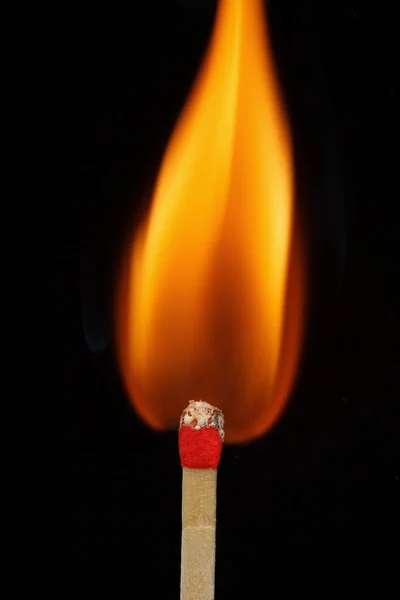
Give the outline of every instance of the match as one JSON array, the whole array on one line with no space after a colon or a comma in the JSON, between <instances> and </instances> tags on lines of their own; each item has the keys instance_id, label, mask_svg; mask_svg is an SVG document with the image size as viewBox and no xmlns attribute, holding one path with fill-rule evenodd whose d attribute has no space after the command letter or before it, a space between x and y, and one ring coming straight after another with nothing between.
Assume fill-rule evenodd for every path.
<instances>
[{"instance_id":1,"label":"match","mask_svg":"<svg viewBox=\"0 0 400 600\"><path fill-rule=\"evenodd\" d=\"M192 401L182 414L179 432L179 451L183 470L182 487L182 536L181 559L181 600L213 600L215 583L215 548L217 468L219 463L224 435L224 418L221 410L203 401Z\"/></svg>"}]
</instances>

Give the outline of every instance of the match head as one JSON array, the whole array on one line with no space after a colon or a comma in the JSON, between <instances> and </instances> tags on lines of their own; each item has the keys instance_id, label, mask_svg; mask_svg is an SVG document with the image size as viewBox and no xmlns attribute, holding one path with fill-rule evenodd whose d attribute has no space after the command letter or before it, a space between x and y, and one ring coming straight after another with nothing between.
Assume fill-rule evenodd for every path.
<instances>
[{"instance_id":1,"label":"match head","mask_svg":"<svg viewBox=\"0 0 400 600\"><path fill-rule=\"evenodd\" d=\"M222 411L206 402L191 400L188 407L183 412L180 423L179 436L179 449L182 467L199 468L217 468L221 453L224 436L224 419Z\"/></svg>"}]
</instances>

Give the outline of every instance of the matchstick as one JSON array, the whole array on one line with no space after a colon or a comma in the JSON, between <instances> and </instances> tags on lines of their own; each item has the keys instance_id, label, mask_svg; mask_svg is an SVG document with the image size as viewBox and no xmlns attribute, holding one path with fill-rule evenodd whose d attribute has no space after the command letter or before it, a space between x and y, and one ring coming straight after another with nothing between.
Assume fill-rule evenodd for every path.
<instances>
[{"instance_id":1,"label":"matchstick","mask_svg":"<svg viewBox=\"0 0 400 600\"><path fill-rule=\"evenodd\" d=\"M182 489L182 536L181 559L181 600L214 600L216 503L217 469L222 448L224 419L220 410L203 401L190 401L189 405L182 414L179 433L179 451L183 470Z\"/></svg>"}]
</instances>

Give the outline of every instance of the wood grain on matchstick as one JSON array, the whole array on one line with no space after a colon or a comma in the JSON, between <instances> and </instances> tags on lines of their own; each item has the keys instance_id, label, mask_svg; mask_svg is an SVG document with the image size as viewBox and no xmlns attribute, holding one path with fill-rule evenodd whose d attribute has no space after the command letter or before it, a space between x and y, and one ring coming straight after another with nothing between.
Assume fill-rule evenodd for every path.
<instances>
[{"instance_id":1,"label":"wood grain on matchstick","mask_svg":"<svg viewBox=\"0 0 400 600\"><path fill-rule=\"evenodd\" d=\"M182 544L181 567L181 600L212 600L214 596L215 552L216 502L217 469L195 469L183 467L182 496Z\"/></svg>"}]
</instances>

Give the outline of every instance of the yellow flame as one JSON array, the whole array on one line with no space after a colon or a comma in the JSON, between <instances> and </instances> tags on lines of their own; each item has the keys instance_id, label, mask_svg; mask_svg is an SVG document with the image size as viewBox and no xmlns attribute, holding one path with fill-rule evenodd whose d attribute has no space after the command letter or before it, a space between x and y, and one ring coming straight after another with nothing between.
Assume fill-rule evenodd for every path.
<instances>
[{"instance_id":1,"label":"yellow flame","mask_svg":"<svg viewBox=\"0 0 400 600\"><path fill-rule=\"evenodd\" d=\"M136 409L147 422L158 429L176 425L183 409L190 398L201 398L217 405L225 412L227 440L244 440L259 434L272 424L281 411L293 383L300 345L304 292L299 248L294 252L293 172L290 136L270 49L261 0L220 0L211 42L199 76L173 133L160 169L149 218L137 236L122 269L118 308L118 346L124 380ZM291 288L296 306L295 312L286 303Z\"/></svg>"}]
</instances>

